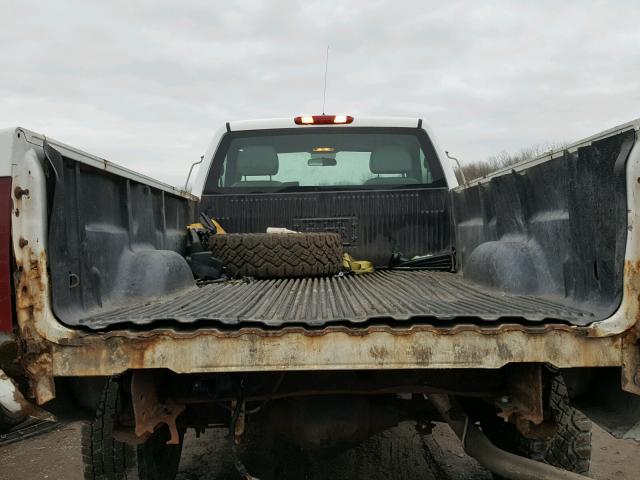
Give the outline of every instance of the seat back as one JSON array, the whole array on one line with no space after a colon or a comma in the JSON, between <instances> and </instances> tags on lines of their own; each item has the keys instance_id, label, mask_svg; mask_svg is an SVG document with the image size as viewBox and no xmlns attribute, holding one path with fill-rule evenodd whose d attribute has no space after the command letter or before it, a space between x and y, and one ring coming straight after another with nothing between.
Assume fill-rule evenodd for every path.
<instances>
[{"instance_id":1,"label":"seat back","mask_svg":"<svg viewBox=\"0 0 640 480\"><path fill-rule=\"evenodd\" d=\"M272 176L277 174L279 169L279 163L277 153L274 147L266 145L257 145L253 146L247 146L239 151L237 160L236 169L237 173L242 177L241 181L237 182L232 186L237 187L264 186L276 186L282 183L278 181L268 180L250 180L246 177L259 176Z\"/></svg>"},{"instance_id":2,"label":"seat back","mask_svg":"<svg viewBox=\"0 0 640 480\"><path fill-rule=\"evenodd\" d=\"M399 177L379 177L370 179L365 182L365 185L382 184L415 184L421 182L413 178L407 176L413 169L413 161L411 156L407 150L399 146L384 146L378 148L371 153L370 162L370 168L371 172L379 175L384 174L403 175Z\"/></svg>"}]
</instances>

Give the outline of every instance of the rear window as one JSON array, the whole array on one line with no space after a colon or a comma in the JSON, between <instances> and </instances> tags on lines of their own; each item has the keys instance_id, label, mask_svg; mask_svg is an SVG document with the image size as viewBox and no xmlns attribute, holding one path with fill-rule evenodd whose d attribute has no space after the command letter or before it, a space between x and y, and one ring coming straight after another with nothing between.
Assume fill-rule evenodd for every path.
<instances>
[{"instance_id":1,"label":"rear window","mask_svg":"<svg viewBox=\"0 0 640 480\"><path fill-rule=\"evenodd\" d=\"M414 187L446 187L444 176L431 142L423 130L394 128L308 128L238 132L228 133L216 154L203 193L230 192L267 192L313 190L395 188Z\"/></svg>"}]
</instances>

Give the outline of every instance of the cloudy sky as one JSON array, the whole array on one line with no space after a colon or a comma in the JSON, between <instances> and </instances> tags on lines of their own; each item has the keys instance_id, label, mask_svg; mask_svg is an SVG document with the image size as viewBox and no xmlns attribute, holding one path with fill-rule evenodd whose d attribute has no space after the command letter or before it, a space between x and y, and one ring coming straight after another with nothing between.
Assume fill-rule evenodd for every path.
<instances>
[{"instance_id":1,"label":"cloudy sky","mask_svg":"<svg viewBox=\"0 0 640 480\"><path fill-rule=\"evenodd\" d=\"M173 184L183 184L189 165L204 152L213 131L227 120L319 113L321 109L325 51L330 44L326 113L423 117L435 130L443 146L465 161L481 160L502 150L513 151L530 145L571 141L640 116L640 1L484 1L282 1L178 1L38 2L0 0L0 127L20 125Z\"/></svg>"}]
</instances>

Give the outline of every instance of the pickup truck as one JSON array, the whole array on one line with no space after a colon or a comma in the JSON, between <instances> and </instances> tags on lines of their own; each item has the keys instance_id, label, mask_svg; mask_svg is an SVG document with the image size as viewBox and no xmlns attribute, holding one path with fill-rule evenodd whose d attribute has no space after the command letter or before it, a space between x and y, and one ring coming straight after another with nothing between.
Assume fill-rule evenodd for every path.
<instances>
[{"instance_id":1,"label":"pickup truck","mask_svg":"<svg viewBox=\"0 0 640 480\"><path fill-rule=\"evenodd\" d=\"M508 478L580 478L589 471L592 420L619 437L640 438L640 119L459 186L453 166L422 119L321 115L227 123L215 135L191 183L182 191L23 128L0 130L0 419L6 426L24 414L90 415L82 433L86 479L174 479L186 429L227 428L238 474L253 477L238 448L246 432L266 426L265 432L307 451L346 449L404 421L414 421L420 434L429 434L434 422L448 422L469 453L497 475ZM193 274L194 241L187 227L205 217L215 219L229 235L251 235L276 227L304 233L339 233L342 250L356 260L370 261L375 271L271 277L226 275L204 281ZM397 465L398 478L411 478L411 465Z\"/></svg>"}]
</instances>

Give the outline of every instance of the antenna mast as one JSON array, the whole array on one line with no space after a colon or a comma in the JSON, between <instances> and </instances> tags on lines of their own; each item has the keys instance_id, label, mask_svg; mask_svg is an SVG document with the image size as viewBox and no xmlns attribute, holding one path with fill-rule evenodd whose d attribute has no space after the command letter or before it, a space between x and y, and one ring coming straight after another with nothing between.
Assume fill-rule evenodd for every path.
<instances>
[{"instance_id":1,"label":"antenna mast","mask_svg":"<svg viewBox=\"0 0 640 480\"><path fill-rule=\"evenodd\" d=\"M325 70L324 79L323 103L322 108L322 113L324 116L325 112L326 97L327 79L328 64L329 56L329 45L327 45L326 56Z\"/></svg>"}]
</instances>

